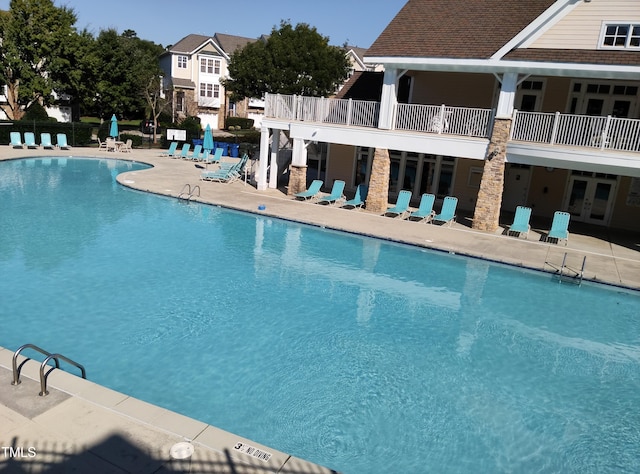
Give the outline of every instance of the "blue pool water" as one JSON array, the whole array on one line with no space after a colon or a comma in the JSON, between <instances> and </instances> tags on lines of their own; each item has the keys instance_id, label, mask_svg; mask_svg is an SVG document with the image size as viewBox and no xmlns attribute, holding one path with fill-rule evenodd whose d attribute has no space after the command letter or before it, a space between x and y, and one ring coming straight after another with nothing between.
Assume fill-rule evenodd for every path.
<instances>
[{"instance_id":1,"label":"blue pool water","mask_svg":"<svg viewBox=\"0 0 640 474\"><path fill-rule=\"evenodd\" d=\"M603 286L560 284L546 275L276 220L132 191L114 183L117 172L141 169L141 165L109 160L26 160L0 162L0 345L14 350L28 341L83 363L91 380L303 458L347 473L590 472L640 472L640 295Z\"/></svg>"}]
</instances>

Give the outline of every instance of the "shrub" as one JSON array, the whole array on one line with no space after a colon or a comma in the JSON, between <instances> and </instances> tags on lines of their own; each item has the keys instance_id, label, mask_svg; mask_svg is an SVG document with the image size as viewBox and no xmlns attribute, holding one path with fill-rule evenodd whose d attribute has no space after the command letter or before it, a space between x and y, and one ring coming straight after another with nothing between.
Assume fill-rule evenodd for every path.
<instances>
[{"instance_id":1,"label":"shrub","mask_svg":"<svg viewBox=\"0 0 640 474\"><path fill-rule=\"evenodd\" d=\"M231 127L240 127L240 129L246 129L244 130L252 129L254 125L254 120L249 118L239 117L227 117L226 122L226 126L228 130Z\"/></svg>"},{"instance_id":2,"label":"shrub","mask_svg":"<svg viewBox=\"0 0 640 474\"><path fill-rule=\"evenodd\" d=\"M132 141L132 147L137 148L143 147L142 146L143 142L143 138L141 135L135 134L129 134L123 133L121 134L120 135L120 140L124 142L125 142L129 139L133 140Z\"/></svg>"},{"instance_id":3,"label":"shrub","mask_svg":"<svg viewBox=\"0 0 640 474\"><path fill-rule=\"evenodd\" d=\"M47 112L45 108L38 102L35 102L29 106L21 120L22 121L38 121L42 122L50 120Z\"/></svg>"}]
</instances>

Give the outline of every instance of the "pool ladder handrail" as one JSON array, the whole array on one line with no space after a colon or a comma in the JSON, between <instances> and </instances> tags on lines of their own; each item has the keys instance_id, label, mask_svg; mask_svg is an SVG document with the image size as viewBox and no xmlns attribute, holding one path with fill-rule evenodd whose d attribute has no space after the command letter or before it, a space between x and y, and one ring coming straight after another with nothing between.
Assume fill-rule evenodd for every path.
<instances>
[{"instance_id":1,"label":"pool ladder handrail","mask_svg":"<svg viewBox=\"0 0 640 474\"><path fill-rule=\"evenodd\" d=\"M192 188L190 184L188 183L183 186L183 187L181 191L178 195L178 199L187 200L185 201L190 201L196 192L197 190L197 196L195 197L200 197L200 186L196 184Z\"/></svg>"},{"instance_id":2,"label":"pool ladder handrail","mask_svg":"<svg viewBox=\"0 0 640 474\"><path fill-rule=\"evenodd\" d=\"M576 274L572 277L568 275L565 276L572 278L572 282L573 281L577 281L577 284L580 285L583 279L584 271L586 263L586 256L584 256L581 268L579 272L575 270L569 268L566 264L567 253L565 251L561 267L559 271L559 280L561 281L564 275L563 274L565 267Z\"/></svg>"},{"instance_id":3,"label":"pool ladder handrail","mask_svg":"<svg viewBox=\"0 0 640 474\"><path fill-rule=\"evenodd\" d=\"M46 388L46 377L44 373L44 370L50 360L54 360L55 364L55 368L60 368L59 359L63 360L70 364L75 366L80 369L82 378L86 380L86 370L82 365L72 360L61 354L57 353L53 354L33 344L24 344L15 351L12 360L13 381L10 383L15 386L21 383L18 370L17 359L21 352L25 349L32 349L46 356L45 360L41 364L39 371L41 390L38 396L45 396L49 394Z\"/></svg>"}]
</instances>

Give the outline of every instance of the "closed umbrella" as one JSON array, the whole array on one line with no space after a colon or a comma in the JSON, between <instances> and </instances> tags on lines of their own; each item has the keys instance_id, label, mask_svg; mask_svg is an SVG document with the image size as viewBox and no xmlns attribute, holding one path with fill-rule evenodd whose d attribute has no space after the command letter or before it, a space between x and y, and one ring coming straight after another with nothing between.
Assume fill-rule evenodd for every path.
<instances>
[{"instance_id":1,"label":"closed umbrella","mask_svg":"<svg viewBox=\"0 0 640 474\"><path fill-rule=\"evenodd\" d=\"M116 116L113 114L111 119L110 132L110 136L113 137L117 137L118 135L118 125Z\"/></svg>"},{"instance_id":2,"label":"closed umbrella","mask_svg":"<svg viewBox=\"0 0 640 474\"><path fill-rule=\"evenodd\" d=\"M203 143L203 149L207 150L212 151L214 146L212 132L211 128L209 124L208 123L205 129Z\"/></svg>"}]
</instances>

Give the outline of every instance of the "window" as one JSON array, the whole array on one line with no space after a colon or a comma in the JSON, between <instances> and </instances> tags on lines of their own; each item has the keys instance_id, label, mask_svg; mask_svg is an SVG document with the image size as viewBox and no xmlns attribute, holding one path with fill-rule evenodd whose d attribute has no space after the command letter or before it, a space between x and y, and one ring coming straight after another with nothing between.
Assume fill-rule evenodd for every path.
<instances>
[{"instance_id":1,"label":"window","mask_svg":"<svg viewBox=\"0 0 640 474\"><path fill-rule=\"evenodd\" d=\"M176 97L176 111L179 112L185 112L185 96L184 92L177 92Z\"/></svg>"},{"instance_id":2,"label":"window","mask_svg":"<svg viewBox=\"0 0 640 474\"><path fill-rule=\"evenodd\" d=\"M602 48L614 48L619 49L640 48L640 24L635 24L618 23L614 24L607 24L603 25L601 45Z\"/></svg>"},{"instance_id":3,"label":"window","mask_svg":"<svg viewBox=\"0 0 640 474\"><path fill-rule=\"evenodd\" d=\"M187 68L188 57L183 55L179 55L177 58L177 67L180 68Z\"/></svg>"},{"instance_id":4,"label":"window","mask_svg":"<svg viewBox=\"0 0 640 474\"><path fill-rule=\"evenodd\" d=\"M213 97L213 84L201 83L200 86L200 97L206 97L210 98Z\"/></svg>"},{"instance_id":5,"label":"window","mask_svg":"<svg viewBox=\"0 0 640 474\"><path fill-rule=\"evenodd\" d=\"M200 72L203 73L220 75L220 68L221 64L220 60L209 58L200 58Z\"/></svg>"}]
</instances>

